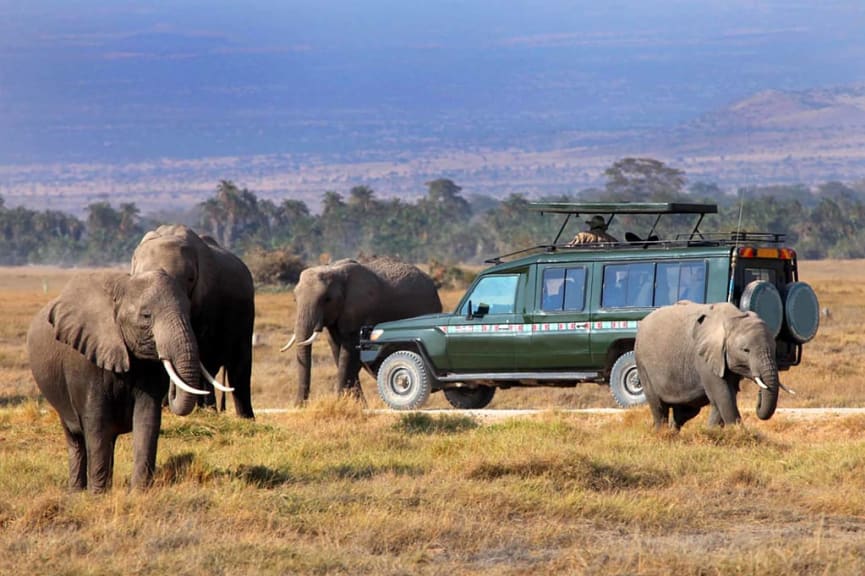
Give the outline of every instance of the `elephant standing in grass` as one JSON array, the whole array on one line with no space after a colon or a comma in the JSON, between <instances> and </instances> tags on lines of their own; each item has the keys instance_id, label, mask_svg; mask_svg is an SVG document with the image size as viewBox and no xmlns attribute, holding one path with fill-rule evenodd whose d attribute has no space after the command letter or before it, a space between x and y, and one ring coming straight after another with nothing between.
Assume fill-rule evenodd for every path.
<instances>
[{"instance_id":1,"label":"elephant standing in grass","mask_svg":"<svg viewBox=\"0 0 865 576\"><path fill-rule=\"evenodd\" d=\"M667 423L671 408L673 416L672 426L678 430L687 421L695 417L704 405L711 405L709 426L739 423L741 419L736 400L742 377L754 380L761 387L756 410L758 418L768 420L775 412L780 384L775 356L775 341L764 322L754 312L743 312L730 303L702 304L683 301L674 305L662 307L649 314L640 323L635 342L635 359L640 380L653 416L655 427L659 428Z\"/></svg>"},{"instance_id":2,"label":"elephant standing in grass","mask_svg":"<svg viewBox=\"0 0 865 576\"><path fill-rule=\"evenodd\" d=\"M252 338L254 327L254 286L252 276L246 265L236 256L218 245L209 237L202 238L184 225L165 225L145 234L132 256L132 275L147 271L163 270L177 282L189 300L192 327L197 340L202 361L209 375L215 375L220 368L224 368L229 384L234 390L233 397L237 415L246 418L255 418L251 402ZM216 396L208 396L208 400L213 402Z\"/></svg>"},{"instance_id":3,"label":"elephant standing in grass","mask_svg":"<svg viewBox=\"0 0 865 576\"><path fill-rule=\"evenodd\" d=\"M388 258L373 258L362 262L346 259L327 265L304 269L294 290L297 307L294 334L282 351L297 345L297 363L298 385L296 402L299 406L308 400L310 387L312 352L312 343L323 329L327 328L333 357L338 367L338 394L349 392L363 399L359 382L360 354L358 347L361 326L426 314L441 312L442 307L435 284L429 276L414 266Z\"/></svg>"},{"instance_id":4,"label":"elephant standing in grass","mask_svg":"<svg viewBox=\"0 0 865 576\"><path fill-rule=\"evenodd\" d=\"M197 343L189 321L188 300L169 276L161 271L133 276L118 272L85 273L74 276L58 296L39 311L31 322L27 342L31 371L40 390L59 415L68 445L70 489L103 492L112 485L115 441L120 434L132 432L134 465L131 485L136 488L149 486L154 472L163 401L167 394L171 410L178 415L187 415L194 409L196 396L209 393L198 389L201 368Z\"/></svg>"}]
</instances>

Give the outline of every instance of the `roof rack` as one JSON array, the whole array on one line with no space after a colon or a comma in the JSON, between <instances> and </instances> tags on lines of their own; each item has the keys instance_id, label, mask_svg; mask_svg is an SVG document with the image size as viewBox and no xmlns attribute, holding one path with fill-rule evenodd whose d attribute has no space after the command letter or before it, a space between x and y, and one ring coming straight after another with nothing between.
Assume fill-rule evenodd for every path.
<instances>
[{"instance_id":1,"label":"roof rack","mask_svg":"<svg viewBox=\"0 0 865 576\"><path fill-rule=\"evenodd\" d=\"M610 224L615 216L621 214L643 214L656 215L655 221L646 237L651 239L662 215L674 214L694 214L699 216L690 234L690 238L702 238L699 227L706 214L715 214L718 210L716 204L671 202L663 203L635 202L591 202L577 203L555 202L529 203L529 209L543 213L565 214L566 216L552 244L557 244L571 216L583 214L610 214L605 224Z\"/></svg>"},{"instance_id":2,"label":"roof rack","mask_svg":"<svg viewBox=\"0 0 865 576\"><path fill-rule=\"evenodd\" d=\"M533 246L485 260L488 264L499 264L508 259L540 252L553 252L561 250L575 251L596 249L600 246L610 249L625 249L657 247L736 245L743 242L767 244L781 244L784 240L786 235L773 233L734 231L723 233L703 233L698 229L705 215L717 213L717 205L698 203L604 203L598 202L576 203L530 203L528 209L542 213L565 214L565 219L552 243ZM645 240L640 239L598 244L585 244L573 246L559 244L559 240L571 216L578 216L582 214L609 214L608 225L617 214L648 214L657 216ZM691 232L679 234L672 240L659 240L653 234L662 215L691 214L699 216Z\"/></svg>"}]
</instances>

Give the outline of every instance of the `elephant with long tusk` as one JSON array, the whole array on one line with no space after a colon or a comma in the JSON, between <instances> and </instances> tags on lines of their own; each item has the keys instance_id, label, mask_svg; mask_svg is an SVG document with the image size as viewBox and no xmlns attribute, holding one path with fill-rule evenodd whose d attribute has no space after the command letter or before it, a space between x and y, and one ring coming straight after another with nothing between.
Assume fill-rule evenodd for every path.
<instances>
[{"instance_id":1,"label":"elephant with long tusk","mask_svg":"<svg viewBox=\"0 0 865 576\"><path fill-rule=\"evenodd\" d=\"M196 406L196 397L210 393L199 388L201 371L198 346L189 321L187 298L167 274L159 270L134 276L117 272L87 273L74 276L57 297L40 310L31 322L27 342L31 371L42 394L58 413L69 446L69 486L74 490L106 491L112 484L115 441L120 434L133 432L133 461L132 486L136 488L149 486L154 472L157 444L161 423L163 399L167 394L170 410L178 415L188 415Z\"/></svg>"},{"instance_id":2,"label":"elephant with long tusk","mask_svg":"<svg viewBox=\"0 0 865 576\"><path fill-rule=\"evenodd\" d=\"M334 360L338 367L337 390L339 394L350 393L363 399L359 381L360 357L358 346L361 326L438 312L443 309L434 282L430 277L415 266L389 258L373 258L365 261L341 260L330 265L316 266L303 271L294 290L297 307L294 334L281 351L296 347L298 386L296 400L297 405L305 403L309 397L311 376L312 344L323 330L327 330Z\"/></svg>"},{"instance_id":3,"label":"elephant with long tusk","mask_svg":"<svg viewBox=\"0 0 865 576\"><path fill-rule=\"evenodd\" d=\"M254 319L254 288L252 276L244 263L236 256L216 243L212 238L200 236L186 226L167 224L145 234L132 256L131 271L135 274L156 270L164 270L171 276L188 298L191 324L199 346L205 379L203 387L224 392L231 390L237 415L246 418L255 418L251 400L252 342ZM222 367L231 386L220 386L213 377ZM203 403L215 403L215 395L209 395ZM220 408L224 408L224 395Z\"/></svg>"}]
</instances>

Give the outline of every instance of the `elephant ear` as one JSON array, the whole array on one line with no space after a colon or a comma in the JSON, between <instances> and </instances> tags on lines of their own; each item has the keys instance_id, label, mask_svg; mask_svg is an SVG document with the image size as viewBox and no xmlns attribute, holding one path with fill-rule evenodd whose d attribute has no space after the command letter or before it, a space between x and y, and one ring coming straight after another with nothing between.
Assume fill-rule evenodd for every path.
<instances>
[{"instance_id":1,"label":"elephant ear","mask_svg":"<svg viewBox=\"0 0 865 576\"><path fill-rule=\"evenodd\" d=\"M115 320L114 303L119 296L121 278L129 276L121 273L99 274L77 274L66 285L49 310L49 321L53 327L56 339L74 348L86 358L101 368L114 372L127 372L130 368L130 358L120 329Z\"/></svg>"},{"instance_id":2,"label":"elephant ear","mask_svg":"<svg viewBox=\"0 0 865 576\"><path fill-rule=\"evenodd\" d=\"M719 377L723 378L726 368L726 337L723 319L710 312L700 314L697 318L693 330L693 334L696 345L697 354L706 361L712 372Z\"/></svg>"}]
</instances>

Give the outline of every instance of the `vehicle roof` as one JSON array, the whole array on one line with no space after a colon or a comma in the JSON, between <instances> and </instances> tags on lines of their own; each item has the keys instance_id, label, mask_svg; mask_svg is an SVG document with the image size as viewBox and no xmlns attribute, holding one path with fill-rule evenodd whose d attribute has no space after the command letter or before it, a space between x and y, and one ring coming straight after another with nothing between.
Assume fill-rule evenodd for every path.
<instances>
[{"instance_id":1,"label":"vehicle roof","mask_svg":"<svg viewBox=\"0 0 865 576\"><path fill-rule=\"evenodd\" d=\"M727 244L706 243L701 245L691 245L667 246L659 250L647 250L641 247L620 247L616 249L587 249L573 250L544 246L526 250L519 254L514 254L515 258L511 260L487 260L487 263L495 264L496 270L506 270L510 268L519 268L532 263L557 263L599 261L626 261L631 260L644 261L649 260L653 261L678 260L689 258L730 257L733 247Z\"/></svg>"},{"instance_id":2,"label":"vehicle roof","mask_svg":"<svg viewBox=\"0 0 865 576\"><path fill-rule=\"evenodd\" d=\"M583 214L713 214L718 212L717 204L669 202L660 203L644 202L583 202L579 203L557 202L538 202L529 204L530 210L546 213L572 214L576 215Z\"/></svg>"}]
</instances>

